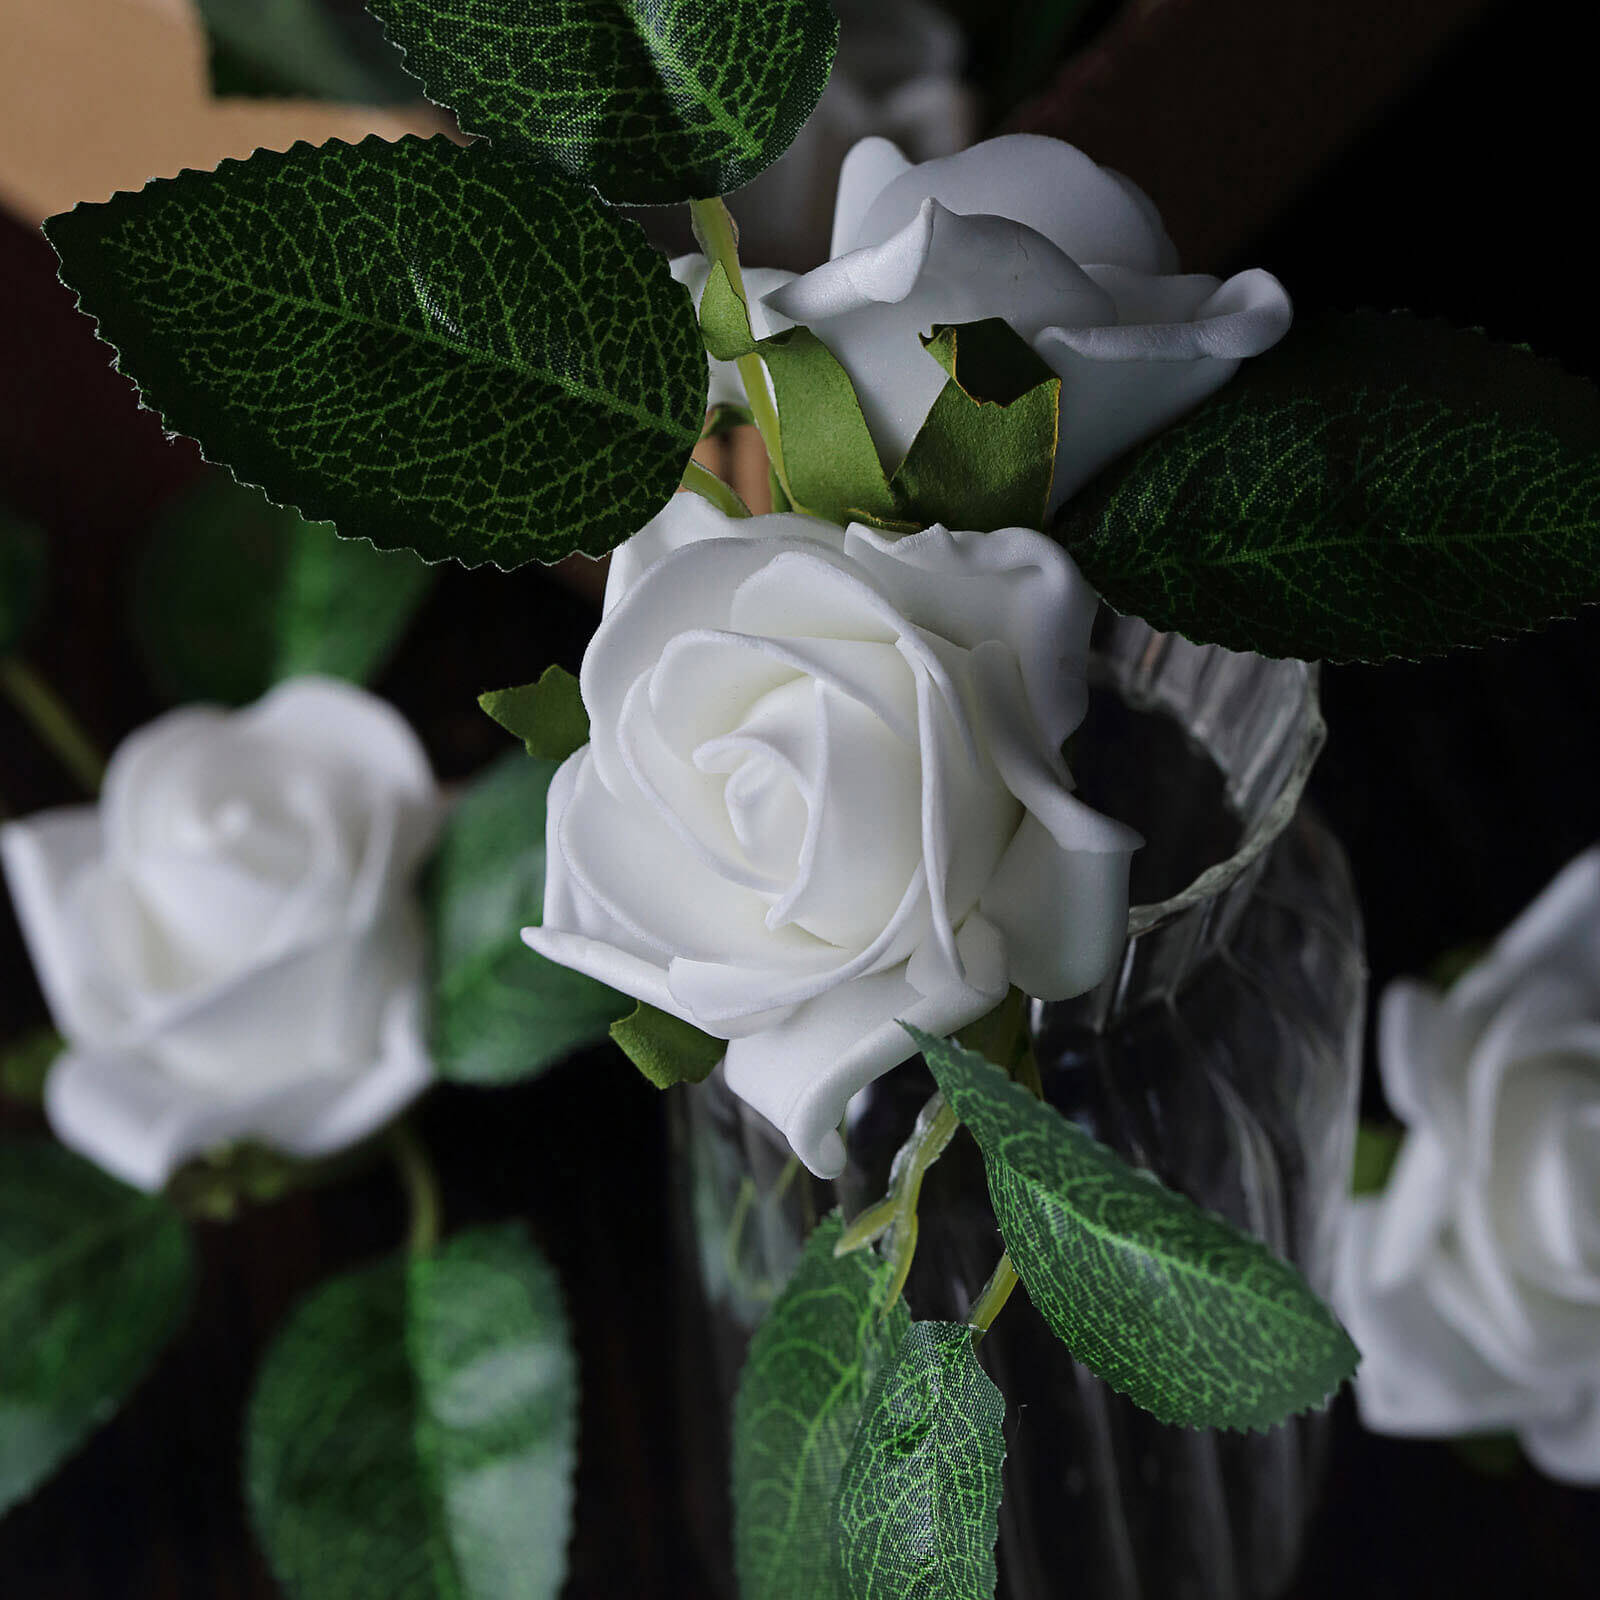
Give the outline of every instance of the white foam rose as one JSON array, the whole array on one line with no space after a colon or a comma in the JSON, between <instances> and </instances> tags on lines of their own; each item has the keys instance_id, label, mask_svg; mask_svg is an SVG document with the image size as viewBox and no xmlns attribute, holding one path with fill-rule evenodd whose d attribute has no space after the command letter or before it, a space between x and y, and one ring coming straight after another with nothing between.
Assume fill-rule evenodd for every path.
<instances>
[{"instance_id":1,"label":"white foam rose","mask_svg":"<svg viewBox=\"0 0 1600 1600\"><path fill-rule=\"evenodd\" d=\"M886 138L867 138L853 147L840 172L830 261L802 276L773 274L751 282L752 328L760 337L797 322L813 329L850 375L886 471L897 469L949 376L920 341L934 326L1001 317L1061 378L1059 445L1049 508L1054 509L1115 457L1175 421L1234 376L1242 360L1266 351L1287 332L1293 313L1282 284L1263 270L1244 271L1228 279L1179 272L1177 255L1152 202L1132 182L1062 141L1028 133L987 140L955 155L914 165ZM674 269L699 295L705 269L686 259ZM724 395L733 378L720 373Z\"/></svg>"},{"instance_id":2,"label":"white foam rose","mask_svg":"<svg viewBox=\"0 0 1600 1600\"><path fill-rule=\"evenodd\" d=\"M782 1131L813 1172L837 1175L845 1155L836 1129L851 1095L914 1051L897 1018L943 1034L987 1013L1013 984L1046 999L1090 989L1115 961L1125 930L1131 831L1077 801L1059 750L1085 711L1084 662L1096 598L1061 548L1029 529L967 534L934 527L899 540L791 514L731 520L698 498L683 494L613 556L603 618L583 662L581 685L592 741L563 765L550 786L544 926L523 932L532 948L728 1040L727 1083Z\"/></svg>"},{"instance_id":3,"label":"white foam rose","mask_svg":"<svg viewBox=\"0 0 1600 1600\"><path fill-rule=\"evenodd\" d=\"M1492 1430L1515 1430L1532 1461L1553 1478L1600 1485L1600 852L1597 847L1572 862L1476 965L1444 995L1419 982L1397 981L1384 994L1378 1036L1386 1096L1409 1130L1385 1193L1356 1201L1343 1242L1337 1280L1338 1306L1364 1356L1355 1391L1365 1424L1384 1433L1445 1436Z\"/></svg>"},{"instance_id":4,"label":"white foam rose","mask_svg":"<svg viewBox=\"0 0 1600 1600\"><path fill-rule=\"evenodd\" d=\"M283 684L247 710L184 707L126 738L110 763L100 803L42 812L0 829L0 849L19 920L56 1025L68 1044L46 1081L46 1114L61 1141L134 1186L153 1191L186 1159L225 1142L249 1138L306 1159L331 1153L377 1130L420 1092L432 1075L424 1031L424 934L413 881L437 825L438 796L425 754L405 721L383 701L345 683L306 677Z\"/></svg>"}]
</instances>

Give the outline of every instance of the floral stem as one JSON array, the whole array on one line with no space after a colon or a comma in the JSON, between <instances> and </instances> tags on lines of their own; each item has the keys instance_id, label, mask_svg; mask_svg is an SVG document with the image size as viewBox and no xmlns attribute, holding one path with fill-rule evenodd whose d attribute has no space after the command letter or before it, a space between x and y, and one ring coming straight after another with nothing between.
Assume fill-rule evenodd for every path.
<instances>
[{"instance_id":1,"label":"floral stem","mask_svg":"<svg viewBox=\"0 0 1600 1600\"><path fill-rule=\"evenodd\" d=\"M967 1321L979 1339L987 1332L1009 1299L1019 1280L1008 1254L1003 1253L989 1281L974 1303Z\"/></svg>"},{"instance_id":2,"label":"floral stem","mask_svg":"<svg viewBox=\"0 0 1600 1600\"><path fill-rule=\"evenodd\" d=\"M65 703L37 672L16 656L0 659L0 690L90 796L98 794L106 771L105 760Z\"/></svg>"},{"instance_id":3,"label":"floral stem","mask_svg":"<svg viewBox=\"0 0 1600 1600\"><path fill-rule=\"evenodd\" d=\"M407 1196L410 1215L408 1249L414 1258L430 1256L438 1245L442 1230L442 1201L438 1178L425 1146L409 1122L401 1121L390 1127L387 1143L399 1177Z\"/></svg>"},{"instance_id":4,"label":"floral stem","mask_svg":"<svg viewBox=\"0 0 1600 1600\"><path fill-rule=\"evenodd\" d=\"M687 465L682 481L683 487L701 496L730 518L748 518L751 514L749 508L733 488L699 462L691 460Z\"/></svg>"},{"instance_id":5,"label":"floral stem","mask_svg":"<svg viewBox=\"0 0 1600 1600\"><path fill-rule=\"evenodd\" d=\"M749 303L738 255L736 229L730 212L720 196L689 202L695 232L712 264L722 264L733 292L748 314ZM779 422L760 356L752 352L736 362L753 418L765 446L770 464L792 502L783 458Z\"/></svg>"}]
</instances>

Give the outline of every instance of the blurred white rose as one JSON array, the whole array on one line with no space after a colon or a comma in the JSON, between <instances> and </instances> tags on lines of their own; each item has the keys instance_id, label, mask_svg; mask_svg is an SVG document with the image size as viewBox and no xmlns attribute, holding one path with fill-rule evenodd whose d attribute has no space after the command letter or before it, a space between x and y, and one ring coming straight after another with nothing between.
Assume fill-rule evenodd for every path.
<instances>
[{"instance_id":1,"label":"blurred white rose","mask_svg":"<svg viewBox=\"0 0 1600 1600\"><path fill-rule=\"evenodd\" d=\"M1409 1130L1385 1193L1356 1201L1343 1243L1336 1293L1339 1309L1363 1355L1356 1392L1364 1423L1379 1432L1431 1436L1511 1429L1543 1472L1568 1481L1600 1485L1600 854L1599 847L1576 859L1447 994L1410 980L1392 984L1383 997L1378 1045L1386 1095Z\"/></svg>"},{"instance_id":2,"label":"blurred white rose","mask_svg":"<svg viewBox=\"0 0 1600 1600\"><path fill-rule=\"evenodd\" d=\"M896 470L949 376L920 341L935 325L1004 319L1062 379L1059 440L1051 510L1115 457L1174 421L1230 379L1243 359L1270 349L1291 325L1291 303L1275 277L1255 269L1228 279L1178 273L1176 252L1152 203L1134 184L1064 142L1018 133L986 141L955 155L914 165L886 138L867 138L852 149L840 173L830 261L800 277L774 273L749 285L758 336L798 322L812 329L848 371L887 472ZM699 293L705 270L687 257L674 270Z\"/></svg>"},{"instance_id":3,"label":"blurred white rose","mask_svg":"<svg viewBox=\"0 0 1600 1600\"><path fill-rule=\"evenodd\" d=\"M439 799L424 751L405 721L383 701L345 683L305 677L288 682L241 712L196 706L173 711L128 738L113 755L100 803L39 813L0 829L0 851L22 929L58 1029L69 1045L46 1081L46 1114L62 1141L130 1184L153 1191L186 1159L231 1140L253 1139L299 1157L323 1156L373 1133L417 1095L432 1075L424 1030L424 933L413 881L436 828Z\"/></svg>"},{"instance_id":4,"label":"blurred white rose","mask_svg":"<svg viewBox=\"0 0 1600 1600\"><path fill-rule=\"evenodd\" d=\"M1060 999L1093 987L1116 960L1125 931L1131 831L1077 801L1059 750L1085 713L1084 659L1096 600L1066 553L1037 532L951 533L939 526L899 539L790 514L731 520L694 495L681 495L612 557L603 619L586 654L580 679L592 737L551 782L544 925L523 932L533 949L728 1040L728 1085L779 1128L812 1171L835 1176L845 1156L836 1128L853 1093L915 1051L897 1018L945 1034L992 1010L1012 983L1041 998Z\"/></svg>"},{"instance_id":5,"label":"blurred white rose","mask_svg":"<svg viewBox=\"0 0 1600 1600\"><path fill-rule=\"evenodd\" d=\"M958 23L925 0L834 0L841 26L839 47L829 83L815 111L782 158L732 199L746 261L800 268L812 266L827 256L835 187L841 163L852 145L868 135L888 136L918 161L949 155L967 146L976 130L976 98L961 80L966 46Z\"/></svg>"}]
</instances>

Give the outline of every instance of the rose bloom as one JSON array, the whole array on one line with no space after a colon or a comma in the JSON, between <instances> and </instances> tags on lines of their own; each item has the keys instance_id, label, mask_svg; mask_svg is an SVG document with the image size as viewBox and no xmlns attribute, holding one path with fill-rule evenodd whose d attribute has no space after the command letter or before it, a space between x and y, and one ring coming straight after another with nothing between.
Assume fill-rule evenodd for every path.
<instances>
[{"instance_id":1,"label":"rose bloom","mask_svg":"<svg viewBox=\"0 0 1600 1600\"><path fill-rule=\"evenodd\" d=\"M227 1142L251 1139L301 1158L327 1155L376 1131L423 1089L432 1074L424 1030L425 938L413 880L437 828L438 796L425 754L405 721L383 701L343 682L303 677L283 684L245 711L190 706L167 714L126 739L112 758L100 803L46 811L0 829L0 852L24 935L66 1050L49 1071L44 1100L59 1139L131 1185L154 1191L184 1160Z\"/></svg>"},{"instance_id":2,"label":"rose bloom","mask_svg":"<svg viewBox=\"0 0 1600 1600\"><path fill-rule=\"evenodd\" d=\"M1512 1429L1533 1461L1553 1478L1600 1485L1600 847L1572 862L1476 965L1444 995L1422 983L1398 981L1384 993L1378 1037L1387 1099L1409 1129L1386 1192L1356 1201L1343 1243L1335 1297L1363 1356L1356 1390L1363 1421L1377 1432L1437 1436Z\"/></svg>"},{"instance_id":3,"label":"rose bloom","mask_svg":"<svg viewBox=\"0 0 1600 1600\"><path fill-rule=\"evenodd\" d=\"M840 171L830 261L800 277L772 271L750 276L751 325L758 338L803 323L826 344L851 378L886 471L896 471L949 376L920 340L936 325L1003 318L1061 378L1059 439L1050 506L1053 510L1116 456L1158 432L1226 383L1243 359L1265 352L1285 334L1293 316L1287 294L1271 274L1253 269L1226 280L1179 272L1177 254L1150 199L1129 180L1060 140L1019 133L985 141L955 155L914 165L886 138L865 138L853 148ZM708 270L701 256L674 261L674 273L699 296ZM732 368L713 362L713 400L739 397Z\"/></svg>"},{"instance_id":4,"label":"rose bloom","mask_svg":"<svg viewBox=\"0 0 1600 1600\"><path fill-rule=\"evenodd\" d=\"M544 925L523 932L532 948L727 1040L728 1085L778 1127L813 1172L836 1176L845 1158L837 1128L851 1095L915 1051L899 1019L945 1034L991 1011L1012 983L1043 999L1065 998L1094 986L1115 962L1126 926L1128 862L1138 836L1076 800L1059 750L1085 713L1084 661L1096 598L1061 548L1034 531L950 532L939 526L899 539L790 514L731 520L694 495L681 495L612 557L603 619L584 659L581 681L592 741L566 761L550 785Z\"/></svg>"}]
</instances>

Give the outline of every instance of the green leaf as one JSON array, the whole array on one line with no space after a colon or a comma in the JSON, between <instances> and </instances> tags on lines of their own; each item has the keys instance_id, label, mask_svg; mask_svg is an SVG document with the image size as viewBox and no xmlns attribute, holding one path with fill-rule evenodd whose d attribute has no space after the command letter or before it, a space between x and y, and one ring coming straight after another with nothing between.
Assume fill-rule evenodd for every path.
<instances>
[{"instance_id":1,"label":"green leaf","mask_svg":"<svg viewBox=\"0 0 1600 1600\"><path fill-rule=\"evenodd\" d=\"M400 53L384 39L379 22L358 5L332 3L328 0L198 0L200 14L209 36L212 90L218 96L308 97L359 104L394 104L421 99L421 85L403 69Z\"/></svg>"},{"instance_id":2,"label":"green leaf","mask_svg":"<svg viewBox=\"0 0 1600 1600\"><path fill-rule=\"evenodd\" d=\"M559 762L589 742L589 725L577 678L557 665L550 666L535 683L483 693L477 701L486 714L524 743L529 756Z\"/></svg>"},{"instance_id":3,"label":"green leaf","mask_svg":"<svg viewBox=\"0 0 1600 1600\"><path fill-rule=\"evenodd\" d=\"M783 153L810 115L828 81L839 28L829 0L455 0L444 8L431 0L367 0L433 99L455 110L464 130L514 144L597 188L607 199L620 204L666 204L729 193L749 182Z\"/></svg>"},{"instance_id":4,"label":"green leaf","mask_svg":"<svg viewBox=\"0 0 1600 1600\"><path fill-rule=\"evenodd\" d=\"M36 1105L42 1103L45 1080L50 1069L65 1047L62 1037L50 1026L40 1026L15 1039L0 1052L0 1094L25 1104Z\"/></svg>"},{"instance_id":5,"label":"green leaf","mask_svg":"<svg viewBox=\"0 0 1600 1600\"><path fill-rule=\"evenodd\" d=\"M1600 597L1600 399L1592 385L1525 351L1435 322L1366 312L1323 317L1297 328L1274 350L1250 363L1213 398L1068 501L1054 530L1108 603L1157 627L1236 650L1342 661L1422 657L1535 628Z\"/></svg>"},{"instance_id":6,"label":"green leaf","mask_svg":"<svg viewBox=\"0 0 1600 1600\"><path fill-rule=\"evenodd\" d=\"M680 1083L701 1083L710 1075L727 1051L727 1041L710 1036L689 1023L640 1001L631 1014L611 1024L609 1035L648 1080L663 1091Z\"/></svg>"},{"instance_id":7,"label":"green leaf","mask_svg":"<svg viewBox=\"0 0 1600 1600\"><path fill-rule=\"evenodd\" d=\"M950 375L891 482L898 516L921 527L938 522L949 528L989 531L1005 527L1042 528L1052 482L1058 437L1060 378L999 318L937 329L924 345Z\"/></svg>"},{"instance_id":8,"label":"green leaf","mask_svg":"<svg viewBox=\"0 0 1600 1600\"><path fill-rule=\"evenodd\" d=\"M183 1225L166 1202L125 1187L55 1144L29 1140L0 1145L0 1513L29 1496L114 1413L143 1376L186 1313L192 1278L191 1248Z\"/></svg>"},{"instance_id":9,"label":"green leaf","mask_svg":"<svg viewBox=\"0 0 1600 1600\"><path fill-rule=\"evenodd\" d=\"M1141 1172L1010 1080L982 1057L908 1027L946 1098L982 1148L994 1210L1013 1264L1031 1300L1076 1358L1163 1422L1185 1426L1264 1429L1304 1410L1320 1407L1355 1369L1359 1352L1296 1270L1259 1243Z\"/></svg>"},{"instance_id":10,"label":"green leaf","mask_svg":"<svg viewBox=\"0 0 1600 1600\"><path fill-rule=\"evenodd\" d=\"M742 1600L843 1600L834 1527L839 1484L864 1407L879 1370L893 1358L910 1320L901 1299L885 1315L880 1305L893 1269L870 1250L834 1257L844 1225L835 1213L814 1229L793 1276L751 1341L735 1404L732 1471L735 1559Z\"/></svg>"},{"instance_id":11,"label":"green leaf","mask_svg":"<svg viewBox=\"0 0 1600 1600\"><path fill-rule=\"evenodd\" d=\"M604 1039L611 1024L631 1011L634 1002L578 972L549 961L523 944L519 930L542 922L546 852L546 792L557 765L513 750L491 765L460 800L447 821L427 887L435 966L433 1055L441 1078L483 1085L507 1084L535 1076L576 1049Z\"/></svg>"},{"instance_id":12,"label":"green leaf","mask_svg":"<svg viewBox=\"0 0 1600 1600\"><path fill-rule=\"evenodd\" d=\"M394 1259L326 1284L294 1313L263 1363L247 1423L247 1490L254 1523L275 1574L293 1600L553 1600L563 1585L570 1525L576 1438L577 1371L556 1276L517 1224L463 1232L423 1259Z\"/></svg>"},{"instance_id":13,"label":"green leaf","mask_svg":"<svg viewBox=\"0 0 1600 1600\"><path fill-rule=\"evenodd\" d=\"M46 565L45 537L35 528L0 508L0 655L8 654L15 648L32 617L39 601Z\"/></svg>"},{"instance_id":14,"label":"green leaf","mask_svg":"<svg viewBox=\"0 0 1600 1600\"><path fill-rule=\"evenodd\" d=\"M152 409L270 497L384 548L407 546L428 559L505 566L611 548L644 524L675 492L704 420L708 371L691 301L636 225L613 214L583 185L485 146L463 148L445 139L372 139L356 144L301 145L165 180L50 219L45 226L68 281Z\"/></svg>"},{"instance_id":15,"label":"green leaf","mask_svg":"<svg viewBox=\"0 0 1600 1600\"><path fill-rule=\"evenodd\" d=\"M408 551L383 552L364 541L339 539L331 523L311 523L216 472L164 509L153 531L134 589L134 632L154 682L171 701L209 700L238 705L253 700L279 680L305 673L322 673L364 683L376 675L433 585L433 572Z\"/></svg>"},{"instance_id":16,"label":"green leaf","mask_svg":"<svg viewBox=\"0 0 1600 1600\"><path fill-rule=\"evenodd\" d=\"M971 1328L958 1324L917 1321L908 1329L894 1358L878 1376L840 1481L837 1526L844 1590L851 1600L974 1600L994 1594L997 1578L995 1555L1002 1484L1004 1400L976 1360Z\"/></svg>"}]
</instances>

